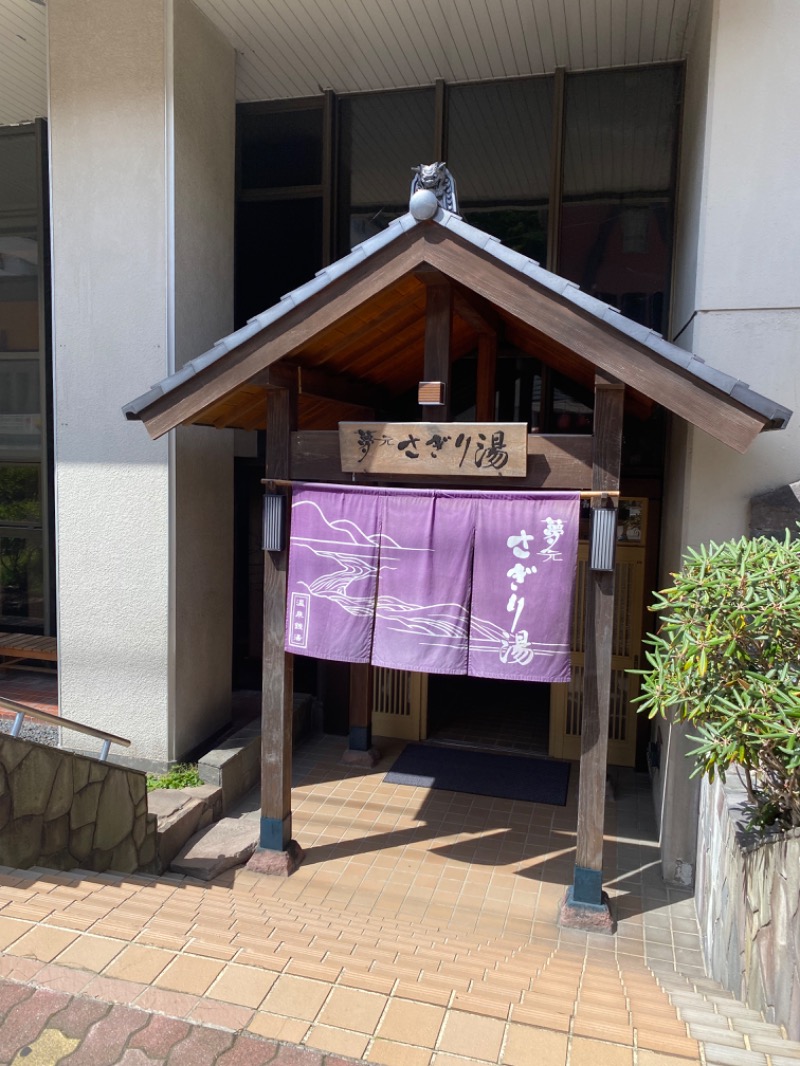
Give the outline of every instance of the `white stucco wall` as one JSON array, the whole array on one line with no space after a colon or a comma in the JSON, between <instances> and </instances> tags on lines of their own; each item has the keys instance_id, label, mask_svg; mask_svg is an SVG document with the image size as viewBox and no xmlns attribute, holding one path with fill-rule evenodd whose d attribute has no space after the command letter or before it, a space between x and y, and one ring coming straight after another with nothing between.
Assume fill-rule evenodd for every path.
<instances>
[{"instance_id":1,"label":"white stucco wall","mask_svg":"<svg viewBox=\"0 0 800 1066\"><path fill-rule=\"evenodd\" d=\"M792 132L800 102L800 66L796 59L796 44L800 37L800 6L791 0L709 0L701 9L688 55L672 327L678 341L714 366L747 381L752 388L796 411L800 408L796 356L800 334L800 225L795 207L800 145ZM662 581L665 585L687 547L741 535L747 531L749 497L800 477L800 411L785 431L763 433L743 456L735 453L704 432L685 425L673 425L669 454L662 537ZM669 880L686 880L686 862L694 862L697 788L687 784L688 764L683 754L684 741L669 737L663 725L662 771L657 775L655 794L661 820L663 871Z\"/></svg>"},{"instance_id":2,"label":"white stucco wall","mask_svg":"<svg viewBox=\"0 0 800 1066\"><path fill-rule=\"evenodd\" d=\"M230 674L230 499L232 476L228 435L196 440L152 442L140 424L123 420L121 406L230 329L234 131L233 52L186 0L54 0L49 4L50 120L53 227L53 292L58 621L61 714L132 738L134 759L162 762L181 755L188 745L217 726L227 712ZM182 540L187 543L183 572L174 565Z\"/></svg>"},{"instance_id":3,"label":"white stucco wall","mask_svg":"<svg viewBox=\"0 0 800 1066\"><path fill-rule=\"evenodd\" d=\"M710 0L699 20L688 61L673 325L680 342L715 366L747 381L754 389L795 410L800 406L796 357L800 323L800 217L796 209L796 177L800 164L800 140L796 135L796 117L800 101L800 65L797 61L797 43L800 38L800 6L792 0L769 0L755 5L745 0ZM786 432L764 434L742 458L700 431L690 430L684 455L687 466L682 538L684 545L739 535L746 531L749 496L800 477L800 416L795 416ZM677 561L665 556L667 568Z\"/></svg>"},{"instance_id":4,"label":"white stucco wall","mask_svg":"<svg viewBox=\"0 0 800 1066\"><path fill-rule=\"evenodd\" d=\"M165 52L162 0L53 1L48 7L51 146L55 475L60 705L62 715L127 736L137 735L136 753L145 758L166 758L169 690L169 466L167 441L152 444L138 425L123 421L120 405L168 372L164 118Z\"/></svg>"},{"instance_id":5,"label":"white stucco wall","mask_svg":"<svg viewBox=\"0 0 800 1066\"><path fill-rule=\"evenodd\" d=\"M233 329L233 234L235 187L235 51L189 0L174 0L173 59L176 368L205 350ZM179 758L226 722L230 714L233 580L233 431L191 426L176 431L175 504L175 631L176 673L174 719L174 753Z\"/></svg>"}]
</instances>

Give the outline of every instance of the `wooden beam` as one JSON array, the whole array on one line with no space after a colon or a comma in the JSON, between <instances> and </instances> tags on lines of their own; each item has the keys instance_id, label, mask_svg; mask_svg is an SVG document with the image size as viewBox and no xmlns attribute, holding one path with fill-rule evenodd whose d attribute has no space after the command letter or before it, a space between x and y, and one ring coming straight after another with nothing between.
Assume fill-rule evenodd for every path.
<instances>
[{"instance_id":1,"label":"wooden beam","mask_svg":"<svg viewBox=\"0 0 800 1066\"><path fill-rule=\"evenodd\" d=\"M387 391L366 382L340 374L334 374L314 368L299 367L299 394L311 396L371 409L378 409L387 402Z\"/></svg>"},{"instance_id":2,"label":"wooden beam","mask_svg":"<svg viewBox=\"0 0 800 1066\"><path fill-rule=\"evenodd\" d=\"M575 878L572 890L572 903L577 907L602 907L602 865L611 675L615 571L593 571L587 573L585 609L585 648L581 748ZM624 385L597 374L595 384L592 489L596 491L617 491L619 487L624 405ZM602 499L595 499L592 506L604 506Z\"/></svg>"},{"instance_id":3,"label":"wooden beam","mask_svg":"<svg viewBox=\"0 0 800 1066\"><path fill-rule=\"evenodd\" d=\"M423 380L444 382L445 388L445 401L443 405L422 405L423 420L445 422L449 420L450 404L450 370L453 299L452 288L447 280L443 282L432 282L428 284L426 302Z\"/></svg>"},{"instance_id":4,"label":"wooden beam","mask_svg":"<svg viewBox=\"0 0 800 1066\"><path fill-rule=\"evenodd\" d=\"M250 861L250 867L261 872L290 873L302 859L302 853L292 837L291 783L292 763L293 677L293 657L284 651L288 544L279 552L264 552L261 779L260 851ZM296 395L290 389L273 389L267 392L266 479L287 479L289 472L290 433L296 420Z\"/></svg>"},{"instance_id":5,"label":"wooden beam","mask_svg":"<svg viewBox=\"0 0 800 1066\"><path fill-rule=\"evenodd\" d=\"M474 289L499 308L515 317L551 341L551 347L574 353L605 373L649 397L739 452L744 452L767 423L767 419L659 356L646 346L626 337L587 312L583 311L483 252L466 245L457 235L447 233L436 225L424 228L427 262L455 281Z\"/></svg>"},{"instance_id":6,"label":"wooden beam","mask_svg":"<svg viewBox=\"0 0 800 1066\"><path fill-rule=\"evenodd\" d=\"M487 334L497 336L503 328L502 320L489 303L470 291L460 286L454 286L453 295L454 313L468 324L479 334Z\"/></svg>"},{"instance_id":7,"label":"wooden beam","mask_svg":"<svg viewBox=\"0 0 800 1066\"><path fill-rule=\"evenodd\" d=\"M539 488L588 490L592 484L592 438L587 435L557 435L529 434L527 447L528 455L528 468L526 478L502 478L502 484L514 489L533 489ZM342 472L338 431L306 431L292 434L290 473L291 479L333 482L352 482L353 476ZM356 479L361 483L399 483L411 485L464 487L463 481L450 483L443 479L408 475L399 476L358 474ZM485 487L500 488L496 478L470 478L470 488Z\"/></svg>"},{"instance_id":8,"label":"wooden beam","mask_svg":"<svg viewBox=\"0 0 800 1066\"><path fill-rule=\"evenodd\" d=\"M293 308L273 324L173 390L155 400L142 414L141 419L151 437L157 438L187 420L260 372L301 347L306 342L405 275L421 261L422 234L415 228L355 267L346 275L318 294L312 305L305 303Z\"/></svg>"}]
</instances>

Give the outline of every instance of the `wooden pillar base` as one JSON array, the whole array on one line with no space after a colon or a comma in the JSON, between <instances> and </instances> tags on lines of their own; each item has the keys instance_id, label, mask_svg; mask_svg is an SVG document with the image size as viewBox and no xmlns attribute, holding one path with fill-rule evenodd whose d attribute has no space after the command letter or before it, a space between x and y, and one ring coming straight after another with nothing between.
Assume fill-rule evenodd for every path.
<instances>
[{"instance_id":1,"label":"wooden pillar base","mask_svg":"<svg viewBox=\"0 0 800 1066\"><path fill-rule=\"evenodd\" d=\"M601 892L600 903L587 903L576 901L574 886L569 886L560 906L558 924L563 927L593 932L614 934L616 930L616 923L611 913L609 899L606 893Z\"/></svg>"},{"instance_id":2,"label":"wooden pillar base","mask_svg":"<svg viewBox=\"0 0 800 1066\"><path fill-rule=\"evenodd\" d=\"M274 876L290 876L302 864L306 854L295 840L290 840L285 850L274 850L262 848L257 848L246 865L247 869L254 872Z\"/></svg>"}]
</instances>

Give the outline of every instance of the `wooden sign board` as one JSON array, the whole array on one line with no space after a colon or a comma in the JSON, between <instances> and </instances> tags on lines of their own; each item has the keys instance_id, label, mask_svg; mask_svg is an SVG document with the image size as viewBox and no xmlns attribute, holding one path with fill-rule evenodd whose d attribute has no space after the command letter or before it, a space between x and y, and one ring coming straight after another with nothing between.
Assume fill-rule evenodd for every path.
<instances>
[{"instance_id":1,"label":"wooden sign board","mask_svg":"<svg viewBox=\"0 0 800 1066\"><path fill-rule=\"evenodd\" d=\"M527 465L527 425L523 423L405 423L339 422L339 436L342 471L376 474L411 475L525 477Z\"/></svg>"}]
</instances>

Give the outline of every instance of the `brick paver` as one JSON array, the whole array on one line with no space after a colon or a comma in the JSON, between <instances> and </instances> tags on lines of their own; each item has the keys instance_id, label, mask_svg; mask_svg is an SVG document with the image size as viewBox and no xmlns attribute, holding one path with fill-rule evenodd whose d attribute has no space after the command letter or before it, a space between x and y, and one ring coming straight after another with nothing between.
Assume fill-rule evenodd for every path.
<instances>
[{"instance_id":1,"label":"brick paver","mask_svg":"<svg viewBox=\"0 0 800 1066\"><path fill-rule=\"evenodd\" d=\"M393 1066L580 1066L580 1062L670 1066L700 1062L704 1049L729 1060L734 1051L795 1061L799 1048L704 977L693 901L687 893L664 886L657 869L657 841L649 793L632 773L607 811L606 879L620 925L615 938L558 929L554 919L574 862L576 776L565 808L385 785L382 765L372 772L340 766L341 740L326 737L297 752L294 825L308 861L289 879L261 877L241 868L206 884L181 877L0 870L0 1064L58 1055L68 1063L191 1066L340 1066L353 1058Z\"/></svg>"}]
</instances>

